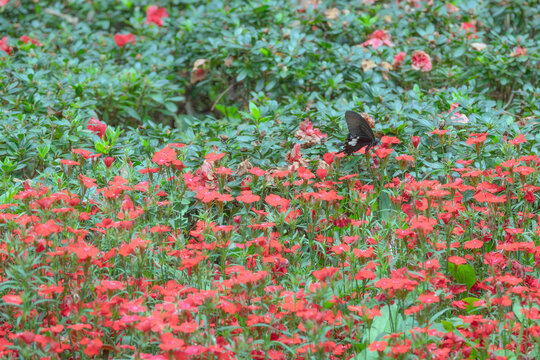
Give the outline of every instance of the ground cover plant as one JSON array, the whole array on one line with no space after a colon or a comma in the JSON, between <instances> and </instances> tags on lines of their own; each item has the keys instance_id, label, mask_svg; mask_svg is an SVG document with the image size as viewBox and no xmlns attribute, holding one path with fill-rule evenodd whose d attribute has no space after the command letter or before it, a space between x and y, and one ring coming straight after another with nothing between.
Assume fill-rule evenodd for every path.
<instances>
[{"instance_id":1,"label":"ground cover plant","mask_svg":"<svg viewBox=\"0 0 540 360\"><path fill-rule=\"evenodd\" d=\"M40 1L0 0L0 172L0 356L6 358L93 359L536 359L540 353L540 252L538 58L539 2L530 1L324 1L312 0L135 2L130 0ZM371 125L381 144L350 156L341 153L348 132L343 116L348 109L359 112Z\"/></svg>"}]
</instances>

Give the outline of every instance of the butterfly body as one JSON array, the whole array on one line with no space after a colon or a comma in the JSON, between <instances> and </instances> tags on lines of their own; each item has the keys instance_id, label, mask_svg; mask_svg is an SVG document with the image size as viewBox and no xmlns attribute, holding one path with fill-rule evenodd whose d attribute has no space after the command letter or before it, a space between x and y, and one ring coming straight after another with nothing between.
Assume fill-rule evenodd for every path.
<instances>
[{"instance_id":1,"label":"butterfly body","mask_svg":"<svg viewBox=\"0 0 540 360\"><path fill-rule=\"evenodd\" d=\"M343 150L341 151L348 155L350 155L363 148L366 147L365 152L369 151L369 149L377 145L379 141L375 136L367 120L358 113L351 111L346 111L345 116L349 132Z\"/></svg>"}]
</instances>

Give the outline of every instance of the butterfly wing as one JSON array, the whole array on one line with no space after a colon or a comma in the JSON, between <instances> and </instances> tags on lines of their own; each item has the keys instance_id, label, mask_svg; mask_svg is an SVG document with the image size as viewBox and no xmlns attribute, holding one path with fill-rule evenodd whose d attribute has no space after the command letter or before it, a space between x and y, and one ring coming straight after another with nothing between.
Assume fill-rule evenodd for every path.
<instances>
[{"instance_id":1,"label":"butterfly wing","mask_svg":"<svg viewBox=\"0 0 540 360\"><path fill-rule=\"evenodd\" d=\"M346 111L345 116L346 121L349 129L349 133L354 136L360 136L369 138L375 141L375 136L368 122L364 117L357 113L353 111Z\"/></svg>"},{"instance_id":2,"label":"butterfly wing","mask_svg":"<svg viewBox=\"0 0 540 360\"><path fill-rule=\"evenodd\" d=\"M367 146L366 153L374 144L374 143L370 138L358 136L353 136L349 134L345 143L344 144L344 149L341 151L349 155L350 155L354 153L364 147Z\"/></svg>"},{"instance_id":3,"label":"butterfly wing","mask_svg":"<svg viewBox=\"0 0 540 360\"><path fill-rule=\"evenodd\" d=\"M345 112L345 117L349 132L342 152L344 152L348 155L352 154L367 145L366 152L373 146L377 144L378 142L366 119L356 112L350 111Z\"/></svg>"}]
</instances>

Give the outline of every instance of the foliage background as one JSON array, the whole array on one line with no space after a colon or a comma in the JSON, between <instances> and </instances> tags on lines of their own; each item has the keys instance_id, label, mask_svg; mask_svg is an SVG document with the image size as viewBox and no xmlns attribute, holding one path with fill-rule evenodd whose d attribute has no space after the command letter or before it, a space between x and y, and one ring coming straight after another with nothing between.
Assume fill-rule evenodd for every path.
<instances>
[{"instance_id":1,"label":"foliage background","mask_svg":"<svg viewBox=\"0 0 540 360\"><path fill-rule=\"evenodd\" d=\"M170 226L176 237L178 250L186 247L197 224L215 222L219 225L232 225L234 216L243 215L243 229L252 217L239 203L221 209L203 205L191 190L167 182L168 171L152 179L138 171L150 167L155 153L169 143L188 144L179 153L186 171L195 172L203 165L205 155L218 151L227 155L219 164L235 170L245 160L264 170L286 167L286 156L299 141L293 135L306 117L328 137L328 141L301 150L313 170L326 153L338 151L347 131L342 116L345 110L354 109L372 116L378 136L393 136L402 141L393 147L396 154L414 154L411 137L421 137L414 171L409 171L416 179L455 180L457 160L473 160L472 167L485 171L519 155L538 155L540 140L538 97L540 3L536 1L465 1L443 2L403 1L163 1L159 3L105 0L101 1L11 1L0 7L0 38L5 37L11 54L3 52L0 64L0 134L0 204L20 204L13 214L38 214L42 224L55 216L16 197L26 190L25 182L38 189L40 183L51 190L45 195L68 190L85 199L75 211L93 213L90 222L82 225L77 219L57 219L61 224L91 231L86 241L106 253L158 224ZM246 265L248 256L232 248L230 254L209 252L208 267L201 266L196 284L161 245L165 236L150 235L154 249L129 265L125 259L115 259L109 270L77 260L59 269L44 254L31 248L24 253L19 238L27 233L5 219L2 230L2 258L7 265L1 275L0 294L23 294L29 314L33 305L49 315L48 301L38 304L37 286L53 283L84 290L82 302L89 306L97 300L96 283L104 279L145 279L161 286L173 279L201 290L214 288L212 263ZM358 181L376 185L376 194L364 208L343 186L341 208L316 220L335 218L369 208L374 211L371 230L383 238L404 224L382 187L393 178L405 179L406 171L393 158L378 171L378 183L361 162L341 159L333 177L359 172ZM94 189L84 190L77 175L81 174L94 179L101 190L117 175L129 179L130 186L145 181L161 186L172 205L164 209L150 205L159 189L150 194L131 194L132 201L146 211L130 231L98 236L92 227L119 211L121 200L108 202ZM291 229L282 232L284 241L302 244L302 253L288 261L300 265L277 282L294 293L310 286L302 283L314 270L343 263L334 255L321 259L312 251L313 241L307 233L312 220L304 213ZM11 349L39 357L51 350L9 338L9 333L40 332L42 318L27 324L11 313L3 318ZM155 354L158 348L141 335L116 333L101 324L86 339L100 338L109 345L145 343L142 351ZM116 158L110 169L101 161L87 162L71 172L59 160L80 160L72 150L77 148ZM309 206L298 201L297 192L262 183L251 188L263 198L273 191L291 199L297 207ZM426 73L411 68L411 54L420 49L431 56L433 69ZM497 235L503 237L504 226L524 227L528 239L538 246L537 222L521 224L516 217L511 225L501 223ZM390 35L392 46L361 46L374 31L383 29ZM147 8L153 4L168 10L162 26L147 23ZM353 290L345 287L309 300L325 308L333 295L343 299ZM480 155L465 143L471 133L488 133ZM86 127L91 116L109 125L102 139ZM234 197L240 194L244 178L238 175L225 183ZM386 264L379 278L408 263L406 250L398 262ZM351 356L364 352L376 335L354 340L362 345L347 352ZM120 47L115 43L114 34L134 34L137 42ZM522 134L528 142L516 153L506 141ZM60 274L84 270L88 286ZM505 215L516 214L528 206L521 195ZM194 63L206 59L201 81L193 81ZM371 235L361 230L335 230L329 236ZM445 144L430 131L447 129L452 133ZM82 319L58 314L57 322L68 326ZM269 340L261 341L264 354L281 347ZM244 230L234 242L238 243L261 235ZM402 66L391 66L399 51L408 54ZM124 299L144 298L149 294L131 289ZM237 356L254 356L250 347L234 349ZM524 266L535 266L534 254L519 259ZM538 187L537 164L535 173L525 182ZM56 270L52 281L39 263ZM50 304L64 304L68 289ZM306 342L315 344L324 337L322 331ZM42 46L19 40L22 35L37 40ZM456 122L456 112L467 116L467 124ZM223 327L216 332L231 337L233 330ZM489 276L485 268L474 275L482 280ZM413 327L405 320L392 331ZM517 46L528 50L523 56L514 56ZM261 334L247 331L246 336L261 340ZM158 297L147 306L152 309L163 300ZM329 337L343 345L355 341ZM117 356L132 356L126 347ZM75 239L65 231L59 238ZM311 350L324 359L325 351ZM538 200L528 210L538 211ZM92 202L104 212L97 215ZM88 356L81 345L79 356ZM208 338L197 343L208 346ZM68 246L55 241L54 247Z\"/></svg>"}]
</instances>

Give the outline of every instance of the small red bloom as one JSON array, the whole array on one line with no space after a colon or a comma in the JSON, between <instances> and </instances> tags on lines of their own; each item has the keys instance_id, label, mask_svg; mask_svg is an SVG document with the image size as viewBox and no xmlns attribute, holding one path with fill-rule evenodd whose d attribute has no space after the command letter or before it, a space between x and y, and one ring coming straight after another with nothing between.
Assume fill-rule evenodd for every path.
<instances>
[{"instance_id":1,"label":"small red bloom","mask_svg":"<svg viewBox=\"0 0 540 360\"><path fill-rule=\"evenodd\" d=\"M487 133L481 133L479 134L470 134L469 137L466 142L467 145L480 144L481 144L487 140Z\"/></svg>"},{"instance_id":2,"label":"small red bloom","mask_svg":"<svg viewBox=\"0 0 540 360\"><path fill-rule=\"evenodd\" d=\"M394 56L394 59L392 65L394 67L398 67L402 65L405 59L406 55L406 53L404 52L400 52Z\"/></svg>"},{"instance_id":3,"label":"small red bloom","mask_svg":"<svg viewBox=\"0 0 540 360\"><path fill-rule=\"evenodd\" d=\"M419 297L419 301L423 304L427 304L438 303L440 300L439 296L436 295L431 293L426 293L428 294L421 294Z\"/></svg>"},{"instance_id":4,"label":"small red bloom","mask_svg":"<svg viewBox=\"0 0 540 360\"><path fill-rule=\"evenodd\" d=\"M385 351L388 345L388 342L384 341L373 341L369 346L369 350L374 352L375 351L381 352Z\"/></svg>"},{"instance_id":5,"label":"small red bloom","mask_svg":"<svg viewBox=\"0 0 540 360\"><path fill-rule=\"evenodd\" d=\"M317 176L321 179L323 179L327 176L328 172L328 170L323 168L318 168L316 172Z\"/></svg>"},{"instance_id":6,"label":"small red bloom","mask_svg":"<svg viewBox=\"0 0 540 360\"><path fill-rule=\"evenodd\" d=\"M99 252L99 251L95 246L86 244L82 241L77 244L73 245L70 245L69 248L70 252L75 253L80 260L84 260L94 258Z\"/></svg>"},{"instance_id":7,"label":"small red bloom","mask_svg":"<svg viewBox=\"0 0 540 360\"><path fill-rule=\"evenodd\" d=\"M449 132L449 130L445 130L438 129L431 131L430 134L437 135L441 136Z\"/></svg>"},{"instance_id":8,"label":"small red bloom","mask_svg":"<svg viewBox=\"0 0 540 360\"><path fill-rule=\"evenodd\" d=\"M323 155L323 159L328 165L332 165L332 164L334 160L334 153L327 153Z\"/></svg>"},{"instance_id":9,"label":"small red bloom","mask_svg":"<svg viewBox=\"0 0 540 360\"><path fill-rule=\"evenodd\" d=\"M99 355L102 347L103 345L102 341L99 339L92 339L88 344L84 352L85 355L92 356Z\"/></svg>"},{"instance_id":10,"label":"small red bloom","mask_svg":"<svg viewBox=\"0 0 540 360\"><path fill-rule=\"evenodd\" d=\"M154 5L152 5L147 8L146 13L147 14L146 23L153 23L160 27L163 25L163 18L168 18L168 13L166 8L158 8L158 7Z\"/></svg>"},{"instance_id":11,"label":"small red bloom","mask_svg":"<svg viewBox=\"0 0 540 360\"><path fill-rule=\"evenodd\" d=\"M80 165L80 163L72 160L66 159L61 159L60 162L61 164L69 166Z\"/></svg>"},{"instance_id":12,"label":"small red bloom","mask_svg":"<svg viewBox=\"0 0 540 360\"><path fill-rule=\"evenodd\" d=\"M153 157L152 161L159 165L170 166L171 162L172 164L176 159L176 155L177 155L175 150L167 146L161 150L156 152Z\"/></svg>"},{"instance_id":13,"label":"small red bloom","mask_svg":"<svg viewBox=\"0 0 540 360\"><path fill-rule=\"evenodd\" d=\"M22 302L22 298L18 295L11 295L7 294L9 295L4 295L2 298L2 300L6 303L14 305L21 305L23 301Z\"/></svg>"},{"instance_id":14,"label":"small red bloom","mask_svg":"<svg viewBox=\"0 0 540 360\"><path fill-rule=\"evenodd\" d=\"M391 35L389 34L384 30L380 29L375 31L369 36L368 40L361 44L365 47L369 46L373 47L375 49L383 45L389 46L393 46L392 42L391 41Z\"/></svg>"},{"instance_id":15,"label":"small red bloom","mask_svg":"<svg viewBox=\"0 0 540 360\"><path fill-rule=\"evenodd\" d=\"M135 44L136 42L136 36L130 33L126 33L128 34L118 34L114 35L114 40L116 44L118 47L122 47L128 44L129 43L131 43Z\"/></svg>"},{"instance_id":16,"label":"small red bloom","mask_svg":"<svg viewBox=\"0 0 540 360\"><path fill-rule=\"evenodd\" d=\"M331 277L337 273L339 269L335 267L327 267L320 270L313 271L313 275L317 280L322 281L326 280L326 279Z\"/></svg>"},{"instance_id":17,"label":"small red bloom","mask_svg":"<svg viewBox=\"0 0 540 360\"><path fill-rule=\"evenodd\" d=\"M237 196L236 200L247 204L256 202L260 200L260 196L254 194L250 191L245 191L239 196Z\"/></svg>"},{"instance_id":18,"label":"small red bloom","mask_svg":"<svg viewBox=\"0 0 540 360\"><path fill-rule=\"evenodd\" d=\"M224 153L216 153L212 152L206 155L205 156L205 160L207 160L209 162L214 162L223 158L226 154Z\"/></svg>"},{"instance_id":19,"label":"small red bloom","mask_svg":"<svg viewBox=\"0 0 540 360\"><path fill-rule=\"evenodd\" d=\"M25 43L26 45L29 41L30 42L38 47L44 45L35 39L29 37L25 35L24 35L19 38L19 39Z\"/></svg>"},{"instance_id":20,"label":"small red bloom","mask_svg":"<svg viewBox=\"0 0 540 360\"><path fill-rule=\"evenodd\" d=\"M515 138L514 139L509 141L509 144L512 145L518 145L522 143L526 143L527 141L522 133Z\"/></svg>"},{"instance_id":21,"label":"small red bloom","mask_svg":"<svg viewBox=\"0 0 540 360\"><path fill-rule=\"evenodd\" d=\"M110 168L112 164L115 160L115 158L113 157L108 156L103 159L103 161L107 168Z\"/></svg>"},{"instance_id":22,"label":"small red bloom","mask_svg":"<svg viewBox=\"0 0 540 360\"><path fill-rule=\"evenodd\" d=\"M526 48L524 48L518 45L513 51L510 55L510 57L517 57L526 56L528 52L528 49Z\"/></svg>"},{"instance_id":23,"label":"small red bloom","mask_svg":"<svg viewBox=\"0 0 540 360\"><path fill-rule=\"evenodd\" d=\"M428 72L432 70L432 66L431 59L429 55L423 51L415 51L412 55L412 68L415 70L419 70L423 72Z\"/></svg>"},{"instance_id":24,"label":"small red bloom","mask_svg":"<svg viewBox=\"0 0 540 360\"><path fill-rule=\"evenodd\" d=\"M3 37L0 41L0 50L4 51L5 52L9 55L11 55L11 48L8 43L8 39L7 37Z\"/></svg>"},{"instance_id":25,"label":"small red bloom","mask_svg":"<svg viewBox=\"0 0 540 360\"><path fill-rule=\"evenodd\" d=\"M87 128L89 130L93 132L99 136L101 138L105 137L105 133L108 125L98 119L91 117L88 123Z\"/></svg>"}]
</instances>

